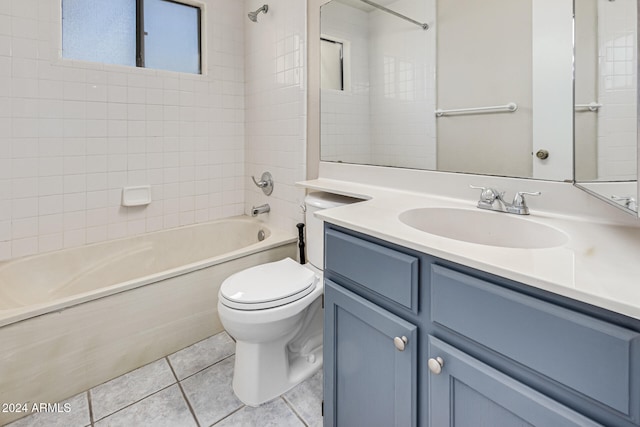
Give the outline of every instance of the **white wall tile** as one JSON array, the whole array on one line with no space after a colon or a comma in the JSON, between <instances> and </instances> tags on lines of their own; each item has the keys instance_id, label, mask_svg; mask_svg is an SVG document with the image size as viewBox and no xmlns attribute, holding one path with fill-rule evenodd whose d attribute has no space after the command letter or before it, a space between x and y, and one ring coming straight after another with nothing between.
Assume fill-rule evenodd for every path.
<instances>
[{"instance_id":1,"label":"white wall tile","mask_svg":"<svg viewBox=\"0 0 640 427\"><path fill-rule=\"evenodd\" d=\"M297 223L304 219L298 205L303 202L304 190L295 188L293 183L306 178L305 122L306 118L306 84L303 78L306 61L305 39L306 35L306 2L295 0L278 0L270 4L270 8L278 13L261 15L258 24L245 19L245 47L244 51L245 73L245 97L225 96L222 100L223 110L244 103L245 161L237 164L238 159L222 157L223 171L234 167L245 168L242 172L235 175L234 180L224 179L222 199L242 203L235 192L229 191L229 185L245 190L244 210L247 214L252 206L269 203L272 211L263 218L273 225L293 232ZM268 197L250 181L249 175L259 176L265 171L271 171L275 182L274 192ZM263 5L257 0L245 0L246 10L254 10ZM223 93L234 88L237 81L230 78L231 84L221 86ZM234 75L234 68L221 69L222 74ZM293 144L281 145L282 141L292 137ZM232 123L237 117L230 115L228 120ZM223 210L222 214L226 216L231 210ZM231 64L237 59L229 58Z\"/></svg>"},{"instance_id":2,"label":"white wall tile","mask_svg":"<svg viewBox=\"0 0 640 427\"><path fill-rule=\"evenodd\" d=\"M637 70L636 4L623 2L598 2L598 50L599 60L598 101L605 106L598 111L597 119L598 127L598 145L597 178L604 180L634 180L637 176L636 154L637 146L636 130L637 124L636 106Z\"/></svg>"},{"instance_id":3,"label":"white wall tile","mask_svg":"<svg viewBox=\"0 0 640 427\"><path fill-rule=\"evenodd\" d=\"M305 191L294 188L294 182L305 178L305 93L304 72L305 2L294 0L273 0L272 9L280 12L263 16L259 26L247 20L245 11L259 7L257 0L238 2L206 0L206 68L201 76L59 59L59 14L49 2L13 0L0 3L0 191L0 226L0 260L241 214L254 204L272 203L272 211L267 221L290 230L302 217L297 207ZM152 184L153 203L145 209L125 209L120 206L122 185ZM276 178L276 192L268 199L246 179L249 174L259 175L270 169ZM277 58L282 58L283 69L275 70Z\"/></svg>"}]
</instances>

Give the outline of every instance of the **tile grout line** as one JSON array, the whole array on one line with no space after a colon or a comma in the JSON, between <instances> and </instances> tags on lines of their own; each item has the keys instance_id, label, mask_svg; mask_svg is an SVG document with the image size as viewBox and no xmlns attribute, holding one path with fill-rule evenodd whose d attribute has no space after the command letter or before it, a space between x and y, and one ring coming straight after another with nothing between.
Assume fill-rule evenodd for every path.
<instances>
[{"instance_id":1,"label":"tile grout line","mask_svg":"<svg viewBox=\"0 0 640 427\"><path fill-rule=\"evenodd\" d=\"M93 426L94 426L94 419L92 403L90 389L86 391L88 404L89 413L89 417L90 425Z\"/></svg>"},{"instance_id":2,"label":"tile grout line","mask_svg":"<svg viewBox=\"0 0 640 427\"><path fill-rule=\"evenodd\" d=\"M218 420L209 426L209 427L213 427L221 422L226 419L243 409L247 407L247 406L243 404L242 406L237 409L226 415L222 418Z\"/></svg>"},{"instance_id":3,"label":"tile grout line","mask_svg":"<svg viewBox=\"0 0 640 427\"><path fill-rule=\"evenodd\" d=\"M177 383L173 383L171 384L166 386L152 393L145 396L140 399L125 406L115 411L104 416L98 420L94 420L97 421L101 421L107 418L128 408L138 403L167 389L175 385Z\"/></svg>"},{"instance_id":4,"label":"tile grout line","mask_svg":"<svg viewBox=\"0 0 640 427\"><path fill-rule=\"evenodd\" d=\"M193 408L182 386L181 381L178 377L167 355L165 358L173 374L185 402L195 422L197 427L201 427L197 417Z\"/></svg>"},{"instance_id":5,"label":"tile grout line","mask_svg":"<svg viewBox=\"0 0 640 427\"><path fill-rule=\"evenodd\" d=\"M183 378L178 380L180 382L192 377L228 359L233 356L235 356L235 350L232 354L225 356L224 357L201 369Z\"/></svg>"},{"instance_id":6,"label":"tile grout line","mask_svg":"<svg viewBox=\"0 0 640 427\"><path fill-rule=\"evenodd\" d=\"M281 397L282 399L285 403L297 417L298 417L305 427L309 427L309 425L304 419L298 412L292 402L289 402L287 398L283 395Z\"/></svg>"}]
</instances>

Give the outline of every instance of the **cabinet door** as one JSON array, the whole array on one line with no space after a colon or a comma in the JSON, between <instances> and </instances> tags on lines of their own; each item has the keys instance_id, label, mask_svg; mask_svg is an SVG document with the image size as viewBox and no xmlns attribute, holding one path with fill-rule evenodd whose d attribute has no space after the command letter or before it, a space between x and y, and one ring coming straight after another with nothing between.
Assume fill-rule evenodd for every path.
<instances>
[{"instance_id":1,"label":"cabinet door","mask_svg":"<svg viewBox=\"0 0 640 427\"><path fill-rule=\"evenodd\" d=\"M415 426L417 422L417 327L409 323L355 294L326 279L325 285L324 352L324 425L344 427L371 426ZM406 344L401 340L405 336Z\"/></svg>"},{"instance_id":2,"label":"cabinet door","mask_svg":"<svg viewBox=\"0 0 640 427\"><path fill-rule=\"evenodd\" d=\"M549 427L587 427L600 425L513 379L455 348L429 335L429 357L433 359L441 358L442 366L440 373L429 372L429 412L430 426L435 427L447 426L456 427L519 427L530 426Z\"/></svg>"}]
</instances>

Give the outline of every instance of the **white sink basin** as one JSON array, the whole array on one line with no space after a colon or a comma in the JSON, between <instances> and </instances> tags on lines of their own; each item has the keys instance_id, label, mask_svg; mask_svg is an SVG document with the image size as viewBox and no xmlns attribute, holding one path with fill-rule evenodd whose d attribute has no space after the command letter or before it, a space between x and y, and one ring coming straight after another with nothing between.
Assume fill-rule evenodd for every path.
<instances>
[{"instance_id":1,"label":"white sink basin","mask_svg":"<svg viewBox=\"0 0 640 427\"><path fill-rule=\"evenodd\" d=\"M405 211L399 217L400 221L413 228L431 234L460 241L484 245L512 248L536 249L557 247L567 242L568 238L566 234L552 227L510 214L488 211L451 208L421 208Z\"/></svg>"}]
</instances>

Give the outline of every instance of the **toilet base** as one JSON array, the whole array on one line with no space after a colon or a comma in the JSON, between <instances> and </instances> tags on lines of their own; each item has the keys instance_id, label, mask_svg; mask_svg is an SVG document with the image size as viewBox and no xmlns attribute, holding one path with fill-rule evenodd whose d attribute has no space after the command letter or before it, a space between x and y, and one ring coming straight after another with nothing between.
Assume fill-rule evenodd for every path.
<instances>
[{"instance_id":1,"label":"toilet base","mask_svg":"<svg viewBox=\"0 0 640 427\"><path fill-rule=\"evenodd\" d=\"M318 371L322 366L323 359L322 344L322 311L320 297L310 305L303 319L300 319L300 326L284 336L268 342L255 343L238 340L236 344L236 355L233 382L233 389L237 397L245 404L251 406L258 406L283 394Z\"/></svg>"},{"instance_id":2,"label":"toilet base","mask_svg":"<svg viewBox=\"0 0 640 427\"><path fill-rule=\"evenodd\" d=\"M315 350L307 356L297 355L291 361L284 352L285 346L267 348L261 344L259 351L256 344L244 343L238 343L236 349L236 356L233 381L233 390L237 397L245 404L249 406L258 406L279 396L313 375L322 367L322 347ZM274 352L278 354L269 354Z\"/></svg>"}]
</instances>

